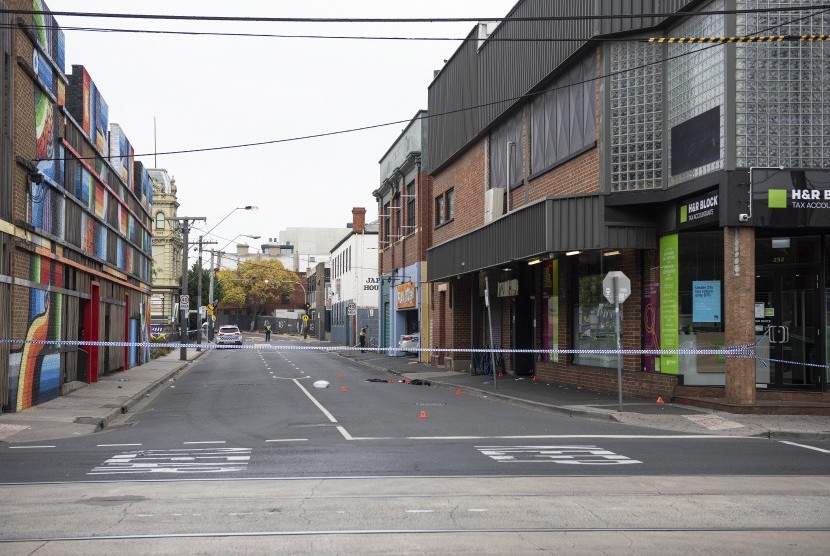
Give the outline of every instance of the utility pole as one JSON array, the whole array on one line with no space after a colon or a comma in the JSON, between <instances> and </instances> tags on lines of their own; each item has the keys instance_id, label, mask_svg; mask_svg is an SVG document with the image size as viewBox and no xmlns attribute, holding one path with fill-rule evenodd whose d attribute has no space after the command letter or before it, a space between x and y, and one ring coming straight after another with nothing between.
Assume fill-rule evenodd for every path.
<instances>
[{"instance_id":1,"label":"utility pole","mask_svg":"<svg viewBox=\"0 0 830 556\"><path fill-rule=\"evenodd\" d=\"M202 236L200 234L198 244L199 251L197 269L197 319L198 324L197 341L197 351L201 351L201 338L202 340L201 323L202 291L202 259L203 245L208 244L215 244L218 242L212 241L204 241ZM211 328L211 322L207 328Z\"/></svg>"},{"instance_id":2,"label":"utility pole","mask_svg":"<svg viewBox=\"0 0 830 556\"><path fill-rule=\"evenodd\" d=\"M214 299L214 295L215 255L215 250L210 250L211 256L209 274L209 284L208 303L214 306L214 313L216 309ZM214 316L210 314L208 329L208 340L212 343L214 331L213 320Z\"/></svg>"},{"instance_id":3,"label":"utility pole","mask_svg":"<svg viewBox=\"0 0 830 556\"><path fill-rule=\"evenodd\" d=\"M179 222L183 236L183 251L182 266L180 308L180 341L182 345L180 349L180 360L187 361L187 349L184 345L187 343L189 306L189 301L183 304L182 299L189 300L188 291L188 256L190 244L189 243L189 231L192 222L201 221L205 221L206 217L178 217L174 219Z\"/></svg>"}]
</instances>

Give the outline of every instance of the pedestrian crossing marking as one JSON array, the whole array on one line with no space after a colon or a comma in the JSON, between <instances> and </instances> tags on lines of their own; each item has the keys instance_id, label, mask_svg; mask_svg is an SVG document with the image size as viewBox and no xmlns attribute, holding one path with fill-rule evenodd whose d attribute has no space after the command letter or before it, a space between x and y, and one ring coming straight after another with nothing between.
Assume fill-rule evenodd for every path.
<instances>
[{"instance_id":1,"label":"pedestrian crossing marking","mask_svg":"<svg viewBox=\"0 0 830 556\"><path fill-rule=\"evenodd\" d=\"M482 446L476 447L481 453L500 463L552 463L576 465L618 465L643 463L640 461L631 459L594 445L565 445L561 446Z\"/></svg>"},{"instance_id":2,"label":"pedestrian crossing marking","mask_svg":"<svg viewBox=\"0 0 830 556\"><path fill-rule=\"evenodd\" d=\"M92 469L87 475L139 474L214 473L227 473L244 471L249 463L252 450L248 448L195 448L189 449L155 450L140 450L117 454L108 459L102 464Z\"/></svg>"}]
</instances>

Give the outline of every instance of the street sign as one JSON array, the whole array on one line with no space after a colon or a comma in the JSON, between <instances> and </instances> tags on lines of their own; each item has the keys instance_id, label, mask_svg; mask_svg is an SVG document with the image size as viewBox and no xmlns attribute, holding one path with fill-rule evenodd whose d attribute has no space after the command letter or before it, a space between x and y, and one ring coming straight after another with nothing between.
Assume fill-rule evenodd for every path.
<instances>
[{"instance_id":1,"label":"street sign","mask_svg":"<svg viewBox=\"0 0 830 556\"><path fill-rule=\"evenodd\" d=\"M189 295L181 295L180 298L180 305L183 306L188 306L189 308Z\"/></svg>"},{"instance_id":2,"label":"street sign","mask_svg":"<svg viewBox=\"0 0 830 556\"><path fill-rule=\"evenodd\" d=\"M348 316L355 316L357 311L356 310L356 306L354 302L349 302L346 307Z\"/></svg>"},{"instance_id":3,"label":"street sign","mask_svg":"<svg viewBox=\"0 0 830 556\"><path fill-rule=\"evenodd\" d=\"M623 303L631 293L631 283L629 278L621 271L610 271L603 280L602 284L604 297L612 304L616 301ZM614 290L614 285L616 277L616 293Z\"/></svg>"}]
</instances>

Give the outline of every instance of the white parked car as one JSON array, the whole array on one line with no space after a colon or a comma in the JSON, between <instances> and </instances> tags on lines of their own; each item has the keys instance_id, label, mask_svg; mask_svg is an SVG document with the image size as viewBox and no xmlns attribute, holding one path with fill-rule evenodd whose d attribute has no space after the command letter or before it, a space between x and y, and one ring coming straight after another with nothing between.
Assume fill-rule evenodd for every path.
<instances>
[{"instance_id":1,"label":"white parked car","mask_svg":"<svg viewBox=\"0 0 830 556\"><path fill-rule=\"evenodd\" d=\"M410 353L415 353L410 350L417 349L420 347L420 334L416 332L417 333L405 334L400 337L399 344L399 348Z\"/></svg>"},{"instance_id":2,"label":"white parked car","mask_svg":"<svg viewBox=\"0 0 830 556\"><path fill-rule=\"evenodd\" d=\"M229 344L242 345L242 335L237 325L226 325L220 327L215 337L216 344L221 345Z\"/></svg>"}]
</instances>

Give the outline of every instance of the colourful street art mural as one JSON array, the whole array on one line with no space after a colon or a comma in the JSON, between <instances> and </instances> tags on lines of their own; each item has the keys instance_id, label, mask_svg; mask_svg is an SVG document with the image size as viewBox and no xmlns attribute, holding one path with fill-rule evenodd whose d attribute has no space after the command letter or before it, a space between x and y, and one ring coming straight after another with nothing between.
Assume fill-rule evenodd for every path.
<instances>
[{"instance_id":1,"label":"colourful street art mural","mask_svg":"<svg viewBox=\"0 0 830 556\"><path fill-rule=\"evenodd\" d=\"M9 398L11 411L20 411L56 397L60 394L61 370L61 357L58 346L26 343L20 349L11 351L9 362ZM28 288L28 318L25 340L60 340L62 333L62 294L48 291L44 289ZM30 280L43 285L63 283L63 265L37 255L32 254Z\"/></svg>"}]
</instances>

